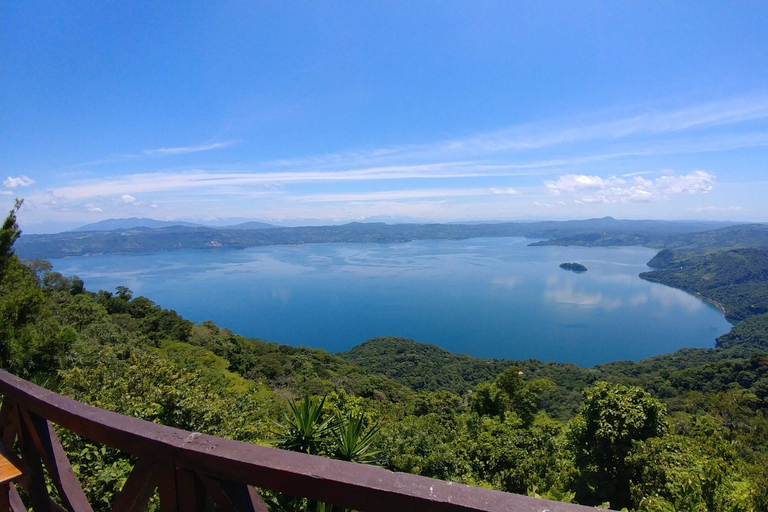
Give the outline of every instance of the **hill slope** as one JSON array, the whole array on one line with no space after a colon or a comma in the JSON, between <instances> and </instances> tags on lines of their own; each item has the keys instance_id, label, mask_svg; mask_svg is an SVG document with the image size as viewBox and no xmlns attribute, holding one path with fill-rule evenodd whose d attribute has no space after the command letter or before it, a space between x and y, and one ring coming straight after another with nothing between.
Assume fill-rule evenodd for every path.
<instances>
[{"instance_id":1,"label":"hill slope","mask_svg":"<svg viewBox=\"0 0 768 512\"><path fill-rule=\"evenodd\" d=\"M135 217L131 218L120 218L118 219L112 218L89 224L70 230L69 232L107 231L122 229L128 229L140 227L151 228L155 229L159 228L176 226L195 227L200 227L202 225L184 221L163 221L147 218L140 218Z\"/></svg>"},{"instance_id":2,"label":"hill slope","mask_svg":"<svg viewBox=\"0 0 768 512\"><path fill-rule=\"evenodd\" d=\"M658 269L640 274L641 278L682 289L697 294L718 304L730 319L740 320L750 316L768 312L768 250L746 248L703 253L674 253L670 251L662 251L648 263Z\"/></svg>"}]
</instances>

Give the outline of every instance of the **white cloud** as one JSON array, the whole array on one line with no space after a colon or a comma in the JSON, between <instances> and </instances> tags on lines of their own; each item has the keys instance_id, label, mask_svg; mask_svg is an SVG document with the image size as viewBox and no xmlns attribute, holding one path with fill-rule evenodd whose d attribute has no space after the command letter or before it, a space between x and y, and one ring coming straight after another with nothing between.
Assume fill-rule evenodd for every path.
<instances>
[{"instance_id":1,"label":"white cloud","mask_svg":"<svg viewBox=\"0 0 768 512\"><path fill-rule=\"evenodd\" d=\"M30 178L25 175L20 175L19 177L15 178L9 176L3 183L5 187L12 189L19 187L25 187L34 184L36 181Z\"/></svg>"},{"instance_id":2,"label":"white cloud","mask_svg":"<svg viewBox=\"0 0 768 512\"><path fill-rule=\"evenodd\" d=\"M625 179L612 175L606 178L600 176L569 174L560 176L557 180L550 180L543 182L549 193L556 196L565 195L573 196L576 203L607 203L649 202L666 200L675 195L705 193L711 191L715 176L701 169L688 174L672 175L665 175L655 179L647 179L640 176L635 176L630 179Z\"/></svg>"},{"instance_id":3,"label":"white cloud","mask_svg":"<svg viewBox=\"0 0 768 512\"><path fill-rule=\"evenodd\" d=\"M158 205L155 203L151 203L150 206L152 208L158 208Z\"/></svg>"},{"instance_id":4,"label":"white cloud","mask_svg":"<svg viewBox=\"0 0 768 512\"><path fill-rule=\"evenodd\" d=\"M641 183L649 183L660 190L663 196L669 196L679 194L689 194L706 193L712 190L712 184L714 181L714 175L702 170L698 170L686 175L671 175L661 176L652 182L641 179Z\"/></svg>"},{"instance_id":5,"label":"white cloud","mask_svg":"<svg viewBox=\"0 0 768 512\"><path fill-rule=\"evenodd\" d=\"M131 205L139 205L139 204L136 199L136 198L128 194L126 194L122 196L122 200L124 204Z\"/></svg>"},{"instance_id":6,"label":"white cloud","mask_svg":"<svg viewBox=\"0 0 768 512\"><path fill-rule=\"evenodd\" d=\"M83 206L90 212L95 212L97 213L102 212L104 211L100 208L90 203L86 204Z\"/></svg>"}]
</instances>

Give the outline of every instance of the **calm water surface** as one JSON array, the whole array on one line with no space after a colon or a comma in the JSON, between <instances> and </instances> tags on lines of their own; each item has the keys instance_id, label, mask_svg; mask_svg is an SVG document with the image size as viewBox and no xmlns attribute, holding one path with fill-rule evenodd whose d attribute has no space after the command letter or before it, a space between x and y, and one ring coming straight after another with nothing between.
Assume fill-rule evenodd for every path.
<instances>
[{"instance_id":1,"label":"calm water surface","mask_svg":"<svg viewBox=\"0 0 768 512\"><path fill-rule=\"evenodd\" d=\"M346 350L374 336L393 335L435 344L455 352L484 357L551 360L586 365L621 359L635 360L688 347L713 347L715 338L731 327L716 308L684 292L637 278L656 251L643 248L528 247L529 240L518 238L489 238L460 241L430 240L398 244L319 244L261 247L242 250L198 250L129 255L106 255L53 260L54 269L66 275L79 275L90 290L113 289L122 284L197 323L209 319L240 334L288 344L320 347L333 352ZM560 262L579 261L590 269L579 275L559 269Z\"/></svg>"}]
</instances>

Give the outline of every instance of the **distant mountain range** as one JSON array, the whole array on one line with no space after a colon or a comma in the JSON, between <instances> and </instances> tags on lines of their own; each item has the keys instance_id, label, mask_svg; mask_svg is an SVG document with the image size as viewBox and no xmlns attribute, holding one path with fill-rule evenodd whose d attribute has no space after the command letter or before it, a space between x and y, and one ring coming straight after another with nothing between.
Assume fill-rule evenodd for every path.
<instances>
[{"instance_id":1,"label":"distant mountain range","mask_svg":"<svg viewBox=\"0 0 768 512\"><path fill-rule=\"evenodd\" d=\"M29 259L38 258L50 259L93 254L146 252L192 249L227 248L314 243L397 243L429 239L462 239L482 237L526 237L544 241L531 244L621 246L634 245L681 250L721 247L768 247L768 224L736 225L720 222L621 220L607 218L567 221L516 222L477 224L407 224L355 223L327 226L278 227L258 222L249 222L223 227L212 227L163 222L159 227L146 226L147 219L112 219L112 223L123 222L126 227L108 230L113 224L106 220L74 231L48 235L22 235L14 248L20 257Z\"/></svg>"},{"instance_id":2,"label":"distant mountain range","mask_svg":"<svg viewBox=\"0 0 768 512\"><path fill-rule=\"evenodd\" d=\"M70 232L109 231L125 229L144 228L150 228L155 229L179 226L186 227L210 227L203 224L181 221L164 221L147 218L141 218L134 217L117 219L112 218L89 224L70 230ZM227 226L220 226L219 229L265 229L277 227L270 224L254 221L250 221Z\"/></svg>"},{"instance_id":3,"label":"distant mountain range","mask_svg":"<svg viewBox=\"0 0 768 512\"><path fill-rule=\"evenodd\" d=\"M69 232L109 231L120 229L128 229L140 227L153 228L159 228L175 226L200 227L203 225L184 221L164 221L147 218L141 218L133 217L131 218L124 218L116 219L112 218L89 224L70 230Z\"/></svg>"},{"instance_id":4,"label":"distant mountain range","mask_svg":"<svg viewBox=\"0 0 768 512\"><path fill-rule=\"evenodd\" d=\"M243 230L260 229L267 229L276 228L280 227L271 224L255 221L250 221L242 223L228 226L221 227L221 229L239 229Z\"/></svg>"}]
</instances>

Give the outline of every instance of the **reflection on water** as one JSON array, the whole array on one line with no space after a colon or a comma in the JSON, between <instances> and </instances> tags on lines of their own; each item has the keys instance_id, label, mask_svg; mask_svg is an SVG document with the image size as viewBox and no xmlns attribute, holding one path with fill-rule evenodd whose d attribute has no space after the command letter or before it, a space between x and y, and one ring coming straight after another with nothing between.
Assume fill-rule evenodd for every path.
<instances>
[{"instance_id":1,"label":"reflection on water","mask_svg":"<svg viewBox=\"0 0 768 512\"><path fill-rule=\"evenodd\" d=\"M502 286L509 288L512 288L516 286L521 283L521 279L517 277L496 277L491 280L491 284Z\"/></svg>"},{"instance_id":2,"label":"reflection on water","mask_svg":"<svg viewBox=\"0 0 768 512\"><path fill-rule=\"evenodd\" d=\"M283 343L321 347L331 351L345 350L373 336L394 335L433 343L453 351L485 357L533 358L589 364L619 359L637 359L685 347L712 347L715 337L731 327L715 308L684 292L638 279L655 251L641 248L528 247L529 240L510 237L461 241L431 240L399 244L316 244L251 248L244 250L208 250L69 258L53 261L55 269L67 275L78 274L90 289L112 289L121 284L195 321L210 319L239 333ZM557 268L565 261L583 262L590 270L578 275Z\"/></svg>"},{"instance_id":3,"label":"reflection on water","mask_svg":"<svg viewBox=\"0 0 768 512\"><path fill-rule=\"evenodd\" d=\"M574 283L570 280L561 284L558 279L548 279L547 283L547 287L544 292L543 297L548 300L563 304L568 304L580 306L598 306L610 310L616 309L620 307L622 303L621 299L606 297L600 292L594 293L590 293L574 290Z\"/></svg>"}]
</instances>

